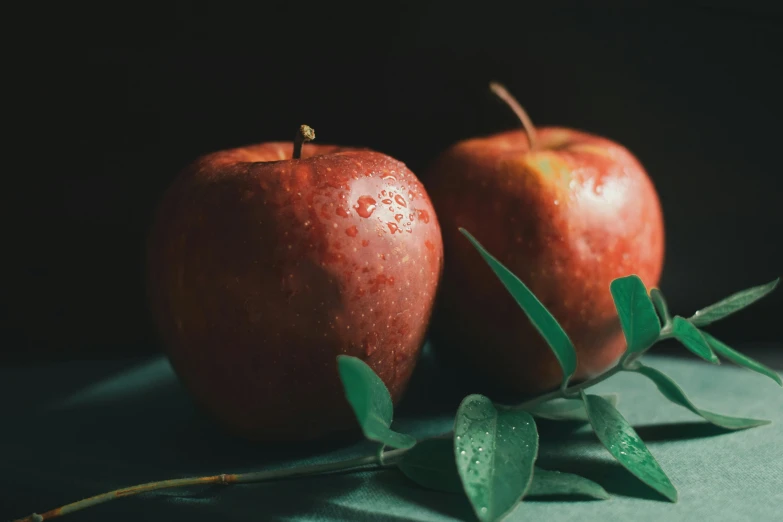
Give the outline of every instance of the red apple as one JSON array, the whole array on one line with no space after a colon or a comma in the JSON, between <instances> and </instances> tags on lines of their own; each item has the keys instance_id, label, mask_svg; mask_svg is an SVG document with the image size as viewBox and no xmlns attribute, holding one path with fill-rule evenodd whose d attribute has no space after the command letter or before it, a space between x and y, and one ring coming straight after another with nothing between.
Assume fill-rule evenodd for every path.
<instances>
[{"instance_id":1,"label":"red apple","mask_svg":"<svg viewBox=\"0 0 783 522\"><path fill-rule=\"evenodd\" d=\"M356 425L337 376L336 355L345 354L361 358L381 377L396 402L404 392L424 339L442 269L442 244L439 225L428 195L415 175L401 162L375 151L324 145L301 145L315 134L303 125L296 143L272 142L208 154L185 169L170 187L160 205L149 240L148 261L150 303L173 367L198 404L231 431L254 440L312 439Z\"/></svg>"},{"instance_id":2,"label":"red apple","mask_svg":"<svg viewBox=\"0 0 783 522\"><path fill-rule=\"evenodd\" d=\"M473 369L506 390L518 393L540 392L558 385L562 374L554 355L476 250L457 229L464 226L493 255L521 279L553 314L574 342L578 357L577 380L599 373L616 361L626 347L609 288L612 279L636 273L648 287L657 285L663 264L664 234L661 207L654 186L639 161L624 147L607 139L573 129L550 127L535 130L521 107L502 87L494 83L492 89L513 108L526 128L459 142L444 152L431 167L428 187L441 223L447 262L432 327L433 346L444 360Z\"/></svg>"}]
</instances>

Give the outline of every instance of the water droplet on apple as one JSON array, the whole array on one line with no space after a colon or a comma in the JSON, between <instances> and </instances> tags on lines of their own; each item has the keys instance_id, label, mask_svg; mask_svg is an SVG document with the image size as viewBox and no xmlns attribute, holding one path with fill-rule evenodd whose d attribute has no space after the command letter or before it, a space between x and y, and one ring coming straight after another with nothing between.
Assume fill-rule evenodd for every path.
<instances>
[{"instance_id":1,"label":"water droplet on apple","mask_svg":"<svg viewBox=\"0 0 783 522\"><path fill-rule=\"evenodd\" d=\"M417 209L417 215L419 220L425 223L429 223L429 215L427 211L419 209L418 211Z\"/></svg>"},{"instance_id":2,"label":"water droplet on apple","mask_svg":"<svg viewBox=\"0 0 783 522\"><path fill-rule=\"evenodd\" d=\"M344 218L346 218L350 216L350 211L340 206L339 205L336 209L336 214Z\"/></svg>"},{"instance_id":3,"label":"water droplet on apple","mask_svg":"<svg viewBox=\"0 0 783 522\"><path fill-rule=\"evenodd\" d=\"M402 206L403 207L407 207L407 204L405 200L402 196L403 195L398 194L394 198L398 205Z\"/></svg>"},{"instance_id":4,"label":"water droplet on apple","mask_svg":"<svg viewBox=\"0 0 783 522\"><path fill-rule=\"evenodd\" d=\"M382 204L388 205L391 205L392 201L392 200L388 198L381 200Z\"/></svg>"},{"instance_id":5,"label":"water droplet on apple","mask_svg":"<svg viewBox=\"0 0 783 522\"><path fill-rule=\"evenodd\" d=\"M364 218L369 218L375 210L376 206L376 201L372 197L368 196L362 196L358 198L357 203L354 207L358 215Z\"/></svg>"},{"instance_id":6,"label":"water droplet on apple","mask_svg":"<svg viewBox=\"0 0 783 522\"><path fill-rule=\"evenodd\" d=\"M384 176L383 175L382 180L385 180L396 181L396 177L390 174L388 174Z\"/></svg>"},{"instance_id":7,"label":"water droplet on apple","mask_svg":"<svg viewBox=\"0 0 783 522\"><path fill-rule=\"evenodd\" d=\"M387 225L391 233L394 234L394 233L399 231L399 228L397 224L392 222L388 222Z\"/></svg>"},{"instance_id":8,"label":"water droplet on apple","mask_svg":"<svg viewBox=\"0 0 783 522\"><path fill-rule=\"evenodd\" d=\"M395 219L398 223L403 219L403 215L401 214L397 214L395 215Z\"/></svg>"},{"instance_id":9,"label":"water droplet on apple","mask_svg":"<svg viewBox=\"0 0 783 522\"><path fill-rule=\"evenodd\" d=\"M355 237L358 233L358 229L355 225L346 229L346 234L351 237Z\"/></svg>"}]
</instances>

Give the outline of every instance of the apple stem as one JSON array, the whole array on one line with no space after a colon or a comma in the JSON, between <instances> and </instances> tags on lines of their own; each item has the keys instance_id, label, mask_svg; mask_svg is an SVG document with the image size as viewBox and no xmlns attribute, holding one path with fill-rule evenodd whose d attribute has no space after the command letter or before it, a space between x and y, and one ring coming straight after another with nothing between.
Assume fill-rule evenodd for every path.
<instances>
[{"instance_id":1,"label":"apple stem","mask_svg":"<svg viewBox=\"0 0 783 522\"><path fill-rule=\"evenodd\" d=\"M342 461L311 465L298 468L255 472L239 474L225 474L200 477L166 480L138 485L120 489L90 497L40 514L35 513L14 522L40 522L68 514L115 499L165 489L180 487L202 485L224 485L261 482L276 479L305 475L315 475L338 471L354 470L359 468L366 469L370 465L375 465L379 469L394 465L407 450L403 449L385 451L382 457L377 454Z\"/></svg>"},{"instance_id":2,"label":"apple stem","mask_svg":"<svg viewBox=\"0 0 783 522\"><path fill-rule=\"evenodd\" d=\"M302 147L305 142L311 141L315 139L315 132L312 128L307 125L301 125L297 131L294 140L294 145L292 159L301 159Z\"/></svg>"},{"instance_id":3,"label":"apple stem","mask_svg":"<svg viewBox=\"0 0 783 522\"><path fill-rule=\"evenodd\" d=\"M495 82L490 82L490 90L499 98L511 108L520 121L527 135L529 144L529 150L535 150L537 143L537 139L535 127L532 122L527 113L514 97L508 91L502 84Z\"/></svg>"}]
</instances>

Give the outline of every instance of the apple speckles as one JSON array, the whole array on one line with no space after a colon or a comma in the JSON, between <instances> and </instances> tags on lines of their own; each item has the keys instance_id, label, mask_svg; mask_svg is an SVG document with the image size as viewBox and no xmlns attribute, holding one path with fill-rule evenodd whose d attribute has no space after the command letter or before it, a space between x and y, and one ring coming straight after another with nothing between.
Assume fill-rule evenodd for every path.
<instances>
[{"instance_id":1,"label":"apple speckles","mask_svg":"<svg viewBox=\"0 0 783 522\"><path fill-rule=\"evenodd\" d=\"M430 219L429 214L426 210L421 209L417 209L417 216L419 220L420 221L426 224L429 223Z\"/></svg>"}]
</instances>

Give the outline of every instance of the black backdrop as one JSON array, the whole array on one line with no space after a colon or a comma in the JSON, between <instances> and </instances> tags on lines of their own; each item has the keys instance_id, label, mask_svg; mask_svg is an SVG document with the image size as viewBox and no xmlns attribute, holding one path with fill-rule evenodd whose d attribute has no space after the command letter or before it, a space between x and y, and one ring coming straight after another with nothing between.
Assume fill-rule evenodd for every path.
<instances>
[{"instance_id":1,"label":"black backdrop","mask_svg":"<svg viewBox=\"0 0 783 522\"><path fill-rule=\"evenodd\" d=\"M268 140L288 139L301 122L316 128L319 142L369 146L404 160L426 183L425 166L439 151L459 139L515 127L515 118L488 94L487 82L501 80L518 97L538 125L556 124L584 129L620 141L640 158L660 192L667 226L667 258L661 286L675 312L686 314L731 292L783 275L783 130L783 14L778 7L737 6L722 8L695 5L667 10L604 8L540 9L524 3L473 2L463 10L454 3L368 4L357 10L336 8L333 4L260 4L253 10L196 6L182 2L150 12L132 7L62 12L54 17L53 30L36 39L35 58L24 59L14 80L25 119L18 131L35 149L15 176L22 186L11 194L13 233L5 239L12 268L6 272L3 358L71 357L73 353L106 356L158 349L145 304L143 261L145 236L157 198L179 170L198 155L218 149ZM728 340L774 341L782 339L778 322L783 315L783 290L714 329Z\"/></svg>"}]
</instances>

